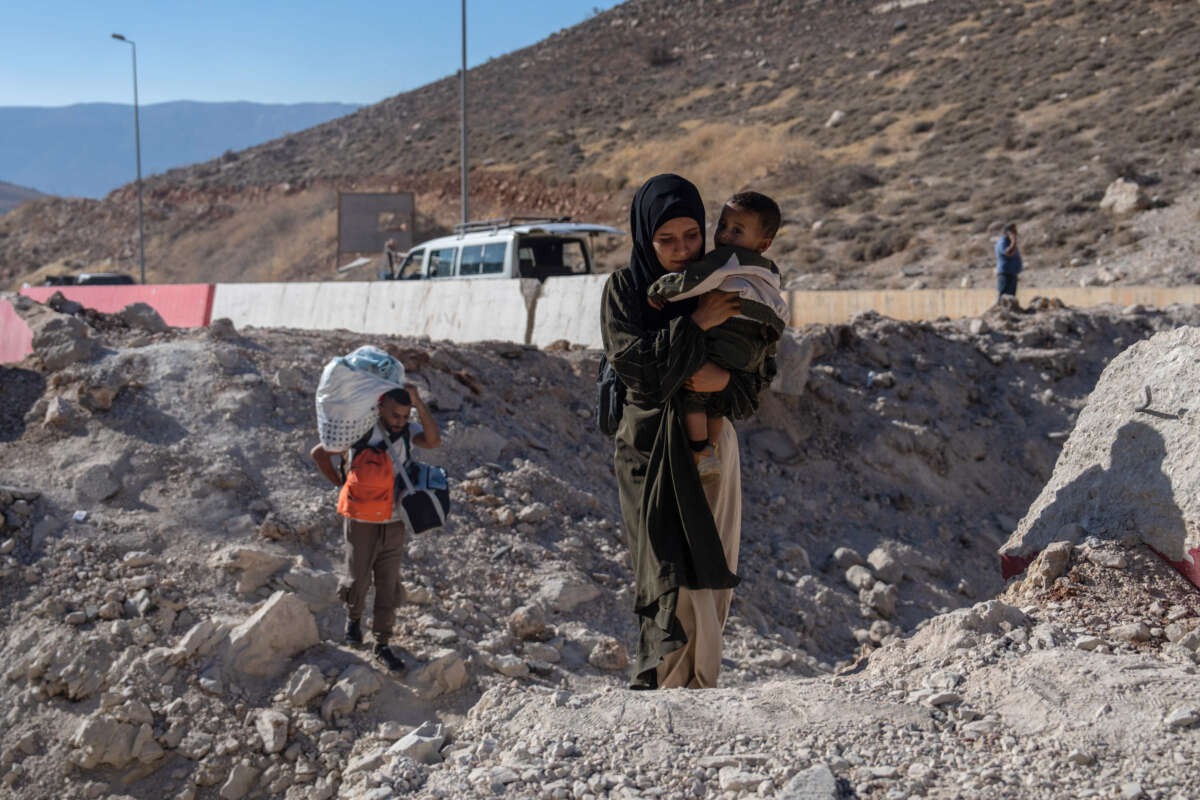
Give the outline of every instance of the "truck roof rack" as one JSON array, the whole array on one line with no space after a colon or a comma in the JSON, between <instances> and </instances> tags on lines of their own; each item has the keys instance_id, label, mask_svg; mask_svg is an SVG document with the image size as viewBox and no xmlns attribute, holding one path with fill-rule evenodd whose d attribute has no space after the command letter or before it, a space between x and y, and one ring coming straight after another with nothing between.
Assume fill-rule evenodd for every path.
<instances>
[{"instance_id":1,"label":"truck roof rack","mask_svg":"<svg viewBox=\"0 0 1200 800\"><path fill-rule=\"evenodd\" d=\"M554 223L571 222L571 216L553 217L519 216L486 220L472 221L454 224L454 231L458 234L486 230L496 230L523 224Z\"/></svg>"}]
</instances>

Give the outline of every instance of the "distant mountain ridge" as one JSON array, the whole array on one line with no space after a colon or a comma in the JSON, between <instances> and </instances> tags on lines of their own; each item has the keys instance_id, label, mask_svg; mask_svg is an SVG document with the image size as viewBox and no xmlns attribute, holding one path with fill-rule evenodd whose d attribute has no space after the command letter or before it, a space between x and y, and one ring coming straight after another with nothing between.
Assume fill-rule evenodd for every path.
<instances>
[{"instance_id":1,"label":"distant mountain ridge","mask_svg":"<svg viewBox=\"0 0 1200 800\"><path fill-rule=\"evenodd\" d=\"M42 192L0 181L0 215L15 208L26 200L42 196Z\"/></svg>"},{"instance_id":2,"label":"distant mountain ridge","mask_svg":"<svg viewBox=\"0 0 1200 800\"><path fill-rule=\"evenodd\" d=\"M62 107L0 107L0 179L60 196L99 197L135 179L134 109L130 104L85 103ZM264 104L248 102L208 102L177 101L140 106L142 171L144 176L213 158L228 150L239 150L352 113L358 105L338 103Z\"/></svg>"}]
</instances>

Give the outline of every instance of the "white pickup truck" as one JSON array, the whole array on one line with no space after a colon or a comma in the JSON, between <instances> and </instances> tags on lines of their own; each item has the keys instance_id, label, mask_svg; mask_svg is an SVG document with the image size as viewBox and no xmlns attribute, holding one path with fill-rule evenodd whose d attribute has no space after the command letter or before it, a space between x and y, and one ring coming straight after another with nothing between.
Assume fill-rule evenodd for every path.
<instances>
[{"instance_id":1,"label":"white pickup truck","mask_svg":"<svg viewBox=\"0 0 1200 800\"><path fill-rule=\"evenodd\" d=\"M500 220L489 220L456 225L454 234L426 241L410 249L391 273L386 268L379 277L389 280L467 278L533 278L544 281L546 277L593 273L594 269L591 241L596 235L625 235L622 230L602 225L572 222L569 218L535 218L516 217Z\"/></svg>"}]
</instances>

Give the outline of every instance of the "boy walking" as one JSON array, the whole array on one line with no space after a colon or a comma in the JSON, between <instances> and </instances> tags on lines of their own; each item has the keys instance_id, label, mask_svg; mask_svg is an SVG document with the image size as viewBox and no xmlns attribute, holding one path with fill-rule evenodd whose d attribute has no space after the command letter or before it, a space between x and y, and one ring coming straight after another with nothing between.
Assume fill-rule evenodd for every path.
<instances>
[{"instance_id":1,"label":"boy walking","mask_svg":"<svg viewBox=\"0 0 1200 800\"><path fill-rule=\"evenodd\" d=\"M339 595L347 607L346 641L354 645L363 644L362 618L369 589L374 583L375 591L372 626L375 655L392 671L403 672L406 668L402 659L395 655L388 644L394 621L395 610L402 598L399 567L402 561L407 527L398 498L394 498L392 518L381 521L365 521L346 516L343 523L348 581L339 586ZM336 486L343 487L347 465L354 467L356 456L371 451L375 453L386 452L392 465L392 479L410 461L412 445L432 450L440 445L440 435L436 422L414 386L407 389L395 389L384 394L378 402L379 420L372 430L345 452L330 451L318 443L310 454L320 472ZM341 457L341 471L334 468L332 456ZM413 407L417 410L419 422L409 422Z\"/></svg>"}]
</instances>

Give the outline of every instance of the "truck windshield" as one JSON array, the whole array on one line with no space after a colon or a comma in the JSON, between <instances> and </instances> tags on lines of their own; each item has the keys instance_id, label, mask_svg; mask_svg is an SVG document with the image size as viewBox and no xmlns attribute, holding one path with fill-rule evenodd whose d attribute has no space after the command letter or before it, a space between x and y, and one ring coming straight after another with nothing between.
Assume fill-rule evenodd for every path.
<instances>
[{"instance_id":1,"label":"truck windshield","mask_svg":"<svg viewBox=\"0 0 1200 800\"><path fill-rule=\"evenodd\" d=\"M409 253L401 264L395 276L395 279L417 279L421 278L421 270L424 252L423 250L417 250Z\"/></svg>"},{"instance_id":2,"label":"truck windshield","mask_svg":"<svg viewBox=\"0 0 1200 800\"><path fill-rule=\"evenodd\" d=\"M548 277L587 273L589 269L587 254L583 240L565 238L538 236L524 236L519 241L517 251L520 277L544 280Z\"/></svg>"}]
</instances>

